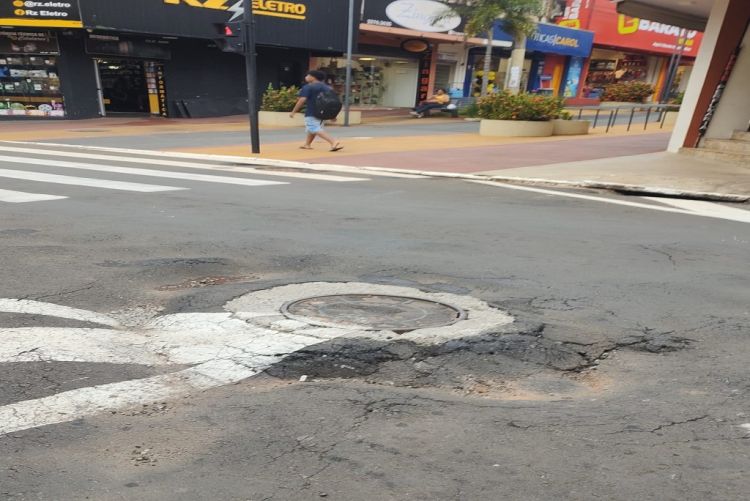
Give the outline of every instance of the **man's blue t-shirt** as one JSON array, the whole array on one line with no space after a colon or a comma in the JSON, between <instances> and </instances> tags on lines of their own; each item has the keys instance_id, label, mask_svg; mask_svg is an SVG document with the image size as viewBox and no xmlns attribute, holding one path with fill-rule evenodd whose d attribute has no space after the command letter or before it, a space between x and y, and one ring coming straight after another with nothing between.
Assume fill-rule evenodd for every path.
<instances>
[{"instance_id":1,"label":"man's blue t-shirt","mask_svg":"<svg viewBox=\"0 0 750 501\"><path fill-rule=\"evenodd\" d=\"M299 91L299 97L307 98L305 116L308 117L316 117L316 110L315 105L317 96L321 93L329 89L329 86L321 82L316 82L307 84Z\"/></svg>"}]
</instances>

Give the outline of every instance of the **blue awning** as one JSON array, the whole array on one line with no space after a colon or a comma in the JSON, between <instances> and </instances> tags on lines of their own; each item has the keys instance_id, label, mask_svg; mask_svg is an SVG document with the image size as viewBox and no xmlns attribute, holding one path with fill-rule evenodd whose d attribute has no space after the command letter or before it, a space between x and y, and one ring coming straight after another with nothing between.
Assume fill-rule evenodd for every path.
<instances>
[{"instance_id":1,"label":"blue awning","mask_svg":"<svg viewBox=\"0 0 750 501\"><path fill-rule=\"evenodd\" d=\"M594 33L590 31L569 28L551 24L539 23L536 27L535 32L527 38L526 51L536 51L571 56L588 57L592 51ZM512 36L502 30L502 22L498 21L494 26L493 33L495 40L512 41Z\"/></svg>"}]
</instances>

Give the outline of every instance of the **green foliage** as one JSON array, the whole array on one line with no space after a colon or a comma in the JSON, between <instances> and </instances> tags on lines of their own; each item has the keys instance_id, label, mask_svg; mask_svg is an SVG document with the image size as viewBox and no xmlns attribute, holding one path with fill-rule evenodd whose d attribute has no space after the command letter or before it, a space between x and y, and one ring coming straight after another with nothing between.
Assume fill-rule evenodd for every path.
<instances>
[{"instance_id":1,"label":"green foliage","mask_svg":"<svg viewBox=\"0 0 750 501\"><path fill-rule=\"evenodd\" d=\"M472 102L466 106L459 109L459 116L463 117L472 118L477 118L479 115L479 108L477 102Z\"/></svg>"},{"instance_id":2,"label":"green foliage","mask_svg":"<svg viewBox=\"0 0 750 501\"><path fill-rule=\"evenodd\" d=\"M297 101L300 88L295 86L287 87L282 87L279 89L274 89L270 83L263 96L261 107L261 111L288 112L292 111Z\"/></svg>"},{"instance_id":3,"label":"green foliage","mask_svg":"<svg viewBox=\"0 0 750 501\"><path fill-rule=\"evenodd\" d=\"M634 81L632 82L625 82L608 85L605 89L602 100L609 101L643 103L646 99L654 93L654 89L651 85L641 82Z\"/></svg>"},{"instance_id":4,"label":"green foliage","mask_svg":"<svg viewBox=\"0 0 750 501\"><path fill-rule=\"evenodd\" d=\"M684 92L678 92L670 99L668 100L669 104L680 105L682 104L684 97Z\"/></svg>"},{"instance_id":5,"label":"green foliage","mask_svg":"<svg viewBox=\"0 0 750 501\"><path fill-rule=\"evenodd\" d=\"M505 31L515 37L523 35L529 36L535 29L534 17L539 16L542 11L542 0L457 0L449 5L449 10L446 15L455 13L462 16L466 21L465 31L470 36L482 36L490 34L495 21L502 20Z\"/></svg>"},{"instance_id":6,"label":"green foliage","mask_svg":"<svg viewBox=\"0 0 750 501\"><path fill-rule=\"evenodd\" d=\"M522 94L514 95L508 92L500 92L479 99L477 103L478 109L478 116L483 119L498 120L541 121L547 121L559 117L563 114L563 99L555 97L533 94Z\"/></svg>"}]
</instances>

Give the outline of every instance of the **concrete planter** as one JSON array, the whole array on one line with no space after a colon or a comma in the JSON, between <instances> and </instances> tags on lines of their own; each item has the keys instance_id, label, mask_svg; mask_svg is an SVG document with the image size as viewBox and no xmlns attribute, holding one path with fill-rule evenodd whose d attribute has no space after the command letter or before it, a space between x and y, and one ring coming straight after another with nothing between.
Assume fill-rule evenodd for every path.
<instances>
[{"instance_id":1,"label":"concrete planter","mask_svg":"<svg viewBox=\"0 0 750 501\"><path fill-rule=\"evenodd\" d=\"M261 126L278 127L304 127L304 114L298 114L293 118L289 117L289 112L281 112L259 111L259 122ZM360 125L362 120L360 111L350 111L350 125ZM332 125L342 125L344 120L343 111L338 117L336 122L327 122Z\"/></svg>"},{"instance_id":2,"label":"concrete planter","mask_svg":"<svg viewBox=\"0 0 750 501\"><path fill-rule=\"evenodd\" d=\"M664 119L664 125L667 126L674 126L676 122L679 111L668 111L666 112L666 116Z\"/></svg>"},{"instance_id":3,"label":"concrete planter","mask_svg":"<svg viewBox=\"0 0 750 501\"><path fill-rule=\"evenodd\" d=\"M553 135L584 135L588 134L591 122L587 120L566 120L556 119L552 120L553 126Z\"/></svg>"},{"instance_id":4,"label":"concrete planter","mask_svg":"<svg viewBox=\"0 0 750 501\"><path fill-rule=\"evenodd\" d=\"M526 121L504 120L492 120L482 119L480 122L480 136L487 136L512 137L546 137L552 135L554 128L552 121Z\"/></svg>"}]
</instances>

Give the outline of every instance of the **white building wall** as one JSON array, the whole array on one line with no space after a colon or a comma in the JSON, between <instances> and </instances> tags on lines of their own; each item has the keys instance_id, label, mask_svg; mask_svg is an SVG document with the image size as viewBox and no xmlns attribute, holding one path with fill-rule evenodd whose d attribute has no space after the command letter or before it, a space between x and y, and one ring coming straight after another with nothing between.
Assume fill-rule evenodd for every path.
<instances>
[{"instance_id":1,"label":"white building wall","mask_svg":"<svg viewBox=\"0 0 750 501\"><path fill-rule=\"evenodd\" d=\"M692 73L675 126L668 147L668 151L677 152L682 148L697 106L698 100L707 75L712 57L729 4L729 0L715 0L710 15Z\"/></svg>"},{"instance_id":2,"label":"white building wall","mask_svg":"<svg viewBox=\"0 0 750 501\"><path fill-rule=\"evenodd\" d=\"M750 119L750 72L750 28L746 32L742 43L743 47L740 52L736 63L705 137L723 139L729 138L735 130L747 130Z\"/></svg>"}]
</instances>

